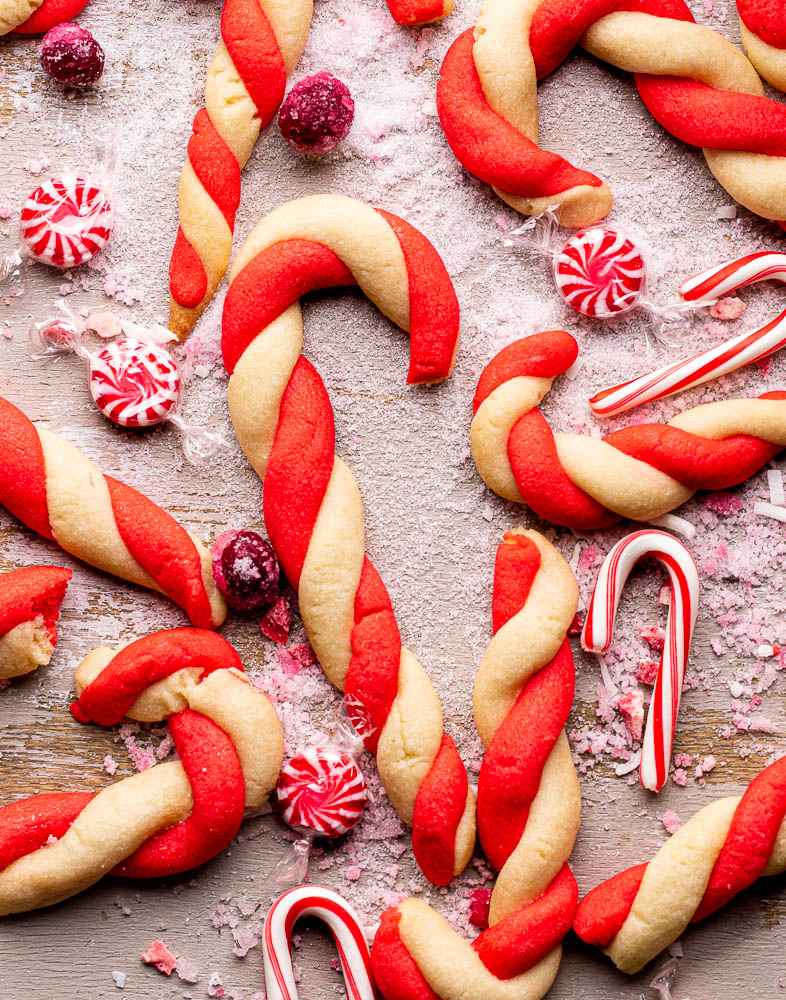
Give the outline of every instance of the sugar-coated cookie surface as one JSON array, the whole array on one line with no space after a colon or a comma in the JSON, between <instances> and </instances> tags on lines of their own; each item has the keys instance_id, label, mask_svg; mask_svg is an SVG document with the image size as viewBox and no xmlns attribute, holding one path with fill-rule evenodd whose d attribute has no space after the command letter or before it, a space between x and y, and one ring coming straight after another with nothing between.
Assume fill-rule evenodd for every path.
<instances>
[{"instance_id":1,"label":"sugar-coated cookie surface","mask_svg":"<svg viewBox=\"0 0 786 1000\"><path fill-rule=\"evenodd\" d=\"M78 699L71 708L76 719L114 726L125 716L145 723L167 720L180 760L159 764L94 793L52 793L19 800L0 808L0 916L52 905L89 887L107 873L136 878L157 878L187 870L209 860L230 844L244 817L260 810L275 785L283 757L283 733L276 713L266 696L247 681L240 658L228 642L209 630L184 628L154 633L116 650L103 647L92 651L78 667L75 682Z\"/></svg>"},{"instance_id":2,"label":"sugar-coated cookie surface","mask_svg":"<svg viewBox=\"0 0 786 1000\"><path fill-rule=\"evenodd\" d=\"M554 71L577 44L612 66L636 74L636 85L650 112L664 128L686 143L703 148L708 165L720 184L741 204L767 219L786 220L786 108L766 97L759 76L744 55L721 35L696 23L683 0L486 0L474 27L458 37L445 58L437 91L437 105L443 130L454 154L469 171L492 186L507 203L524 214L537 215L549 209L558 210L562 224L580 228L604 218L612 207L611 191L601 179L538 147L537 81Z\"/></svg>"},{"instance_id":3,"label":"sugar-coated cookie surface","mask_svg":"<svg viewBox=\"0 0 786 1000\"><path fill-rule=\"evenodd\" d=\"M600 884L580 902L573 929L586 942L600 946L622 972L635 973L682 934L693 923L707 917L760 877L780 874L786 867L786 757L782 757L759 774L741 797L722 798L703 808L673 835L648 864L637 865Z\"/></svg>"},{"instance_id":4,"label":"sugar-coated cookie surface","mask_svg":"<svg viewBox=\"0 0 786 1000\"><path fill-rule=\"evenodd\" d=\"M57 640L56 625L60 607L72 574L71 570L54 566L33 566L10 571L0 575L0 680L29 673L49 662Z\"/></svg>"},{"instance_id":5,"label":"sugar-coated cookie surface","mask_svg":"<svg viewBox=\"0 0 786 1000\"><path fill-rule=\"evenodd\" d=\"M538 532L517 530L507 533L496 555L492 616L494 633L476 676L473 700L476 726L486 750L478 782L478 828L482 848L499 876L491 897L489 927L471 945L421 899L408 899L384 913L371 953L378 986L386 1000L538 1000L547 993L559 968L562 938L570 930L579 891L567 863L579 828L581 807L578 781L564 728L573 702L574 672L572 655L566 635L576 612L578 592L572 571L557 550Z\"/></svg>"},{"instance_id":6,"label":"sugar-coated cookie surface","mask_svg":"<svg viewBox=\"0 0 786 1000\"><path fill-rule=\"evenodd\" d=\"M0 397L0 503L26 525L61 546L64 550L101 570L169 596L186 611L193 624L204 628L218 627L226 618L226 606L213 580L210 555L203 543L187 532L171 516L139 492L102 473L83 453L59 435L34 425L17 407Z\"/></svg>"},{"instance_id":7,"label":"sugar-coated cookie surface","mask_svg":"<svg viewBox=\"0 0 786 1000\"><path fill-rule=\"evenodd\" d=\"M556 376L567 371L579 355L576 340L564 331L556 330L533 335L508 345L483 369L475 395L471 431L472 454L481 477L496 493L514 502L524 503L547 521L580 530L606 528L624 517L645 522L680 507L698 490L723 490L750 477L786 445L786 392L768 392L757 398L724 400L698 406L677 415L667 424L640 424L613 432L600 439L588 435L554 434L538 408Z\"/></svg>"},{"instance_id":8,"label":"sugar-coated cookie surface","mask_svg":"<svg viewBox=\"0 0 786 1000\"><path fill-rule=\"evenodd\" d=\"M436 382L450 375L459 339L459 305L443 262L426 238L403 220L341 195L318 195L282 204L257 225L234 261L223 316L222 347L229 380L229 409L240 445L264 483L263 500L266 529L289 581L297 590L302 619L313 648L329 679L344 692L347 708L368 749L375 753L382 782L400 817L413 828L413 847L418 863L432 881L444 885L469 862L475 839L474 799L453 741L444 733L439 698L420 662L402 643L387 589L365 552L363 508L358 488L350 469L335 455L334 412L319 374L301 354L303 333L299 296L315 289L356 283L392 322L410 333L409 383Z\"/></svg>"}]
</instances>

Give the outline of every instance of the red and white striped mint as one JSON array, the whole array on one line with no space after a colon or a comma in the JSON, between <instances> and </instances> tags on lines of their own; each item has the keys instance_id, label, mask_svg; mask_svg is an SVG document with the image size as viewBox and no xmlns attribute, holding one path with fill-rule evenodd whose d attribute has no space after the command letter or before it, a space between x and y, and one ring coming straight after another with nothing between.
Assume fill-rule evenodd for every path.
<instances>
[{"instance_id":1,"label":"red and white striped mint","mask_svg":"<svg viewBox=\"0 0 786 1000\"><path fill-rule=\"evenodd\" d=\"M568 304L586 316L602 319L621 315L636 307L645 290L646 270L644 259L632 241L609 228L595 226L580 231L571 238L554 258L554 274L558 289Z\"/></svg>"},{"instance_id":2,"label":"red and white striped mint","mask_svg":"<svg viewBox=\"0 0 786 1000\"><path fill-rule=\"evenodd\" d=\"M337 750L310 748L293 758L282 768L276 791L278 808L284 821L293 828L309 831L319 836L338 837L348 832L359 820L364 810L367 796L365 781L357 763L349 754Z\"/></svg>"},{"instance_id":3,"label":"red and white striped mint","mask_svg":"<svg viewBox=\"0 0 786 1000\"><path fill-rule=\"evenodd\" d=\"M60 268L71 268L92 258L104 248L111 234L113 215L110 201L103 189L97 183L72 175L49 179L33 191L22 207L20 228L21 235L32 256L45 263Z\"/></svg>"},{"instance_id":4,"label":"red and white striped mint","mask_svg":"<svg viewBox=\"0 0 786 1000\"><path fill-rule=\"evenodd\" d=\"M109 419L123 427L142 428L156 425L170 417L179 400L181 383L178 367L169 352L160 346L129 338L110 343L90 356L89 389L97 407Z\"/></svg>"},{"instance_id":5,"label":"red and white striped mint","mask_svg":"<svg viewBox=\"0 0 786 1000\"><path fill-rule=\"evenodd\" d=\"M624 585L635 564L642 558L651 557L663 564L670 577L671 593L663 651L645 729L640 768L640 779L643 787L658 792L666 782L685 672L698 608L700 586L697 568L689 551L677 538L665 532L654 530L642 530L630 534L615 545L606 557L597 579L581 638L582 647L601 656L607 652L612 642L615 616Z\"/></svg>"}]
</instances>

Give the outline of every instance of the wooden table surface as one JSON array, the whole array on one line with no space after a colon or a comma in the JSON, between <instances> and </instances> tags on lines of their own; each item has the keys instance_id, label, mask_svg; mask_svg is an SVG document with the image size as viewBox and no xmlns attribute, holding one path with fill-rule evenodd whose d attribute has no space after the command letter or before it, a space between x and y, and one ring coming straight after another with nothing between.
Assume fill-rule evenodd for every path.
<instances>
[{"instance_id":1,"label":"wooden table surface","mask_svg":"<svg viewBox=\"0 0 786 1000\"><path fill-rule=\"evenodd\" d=\"M526 333L563 324L579 337L585 364L575 381L555 387L545 412L560 429L591 428L585 398L617 375L631 375L681 350L658 345L643 314L600 329L578 319L556 297L546 260L505 242L505 232L522 220L461 170L446 148L433 108L434 88L442 56L455 35L473 22L475 0L461 0L451 20L424 35L393 27L381 0L317 0L313 32L295 78L325 68L347 81L355 95L358 117L343 149L320 162L308 163L286 147L274 127L261 139L246 171L235 247L263 213L287 198L329 189L369 199L420 226L443 255L461 298L463 343L454 378L435 390L405 386L407 342L355 292L321 296L306 306L306 352L324 376L336 410L338 450L358 477L365 504L368 549L389 585L406 643L421 657L443 698L446 723L475 775L481 751L471 718L472 678L490 634L490 585L494 550L504 530L520 523L540 527L579 565L593 543L603 555L625 528L590 538L554 531L488 492L468 456L469 405L480 368L501 346ZM175 229L175 194L185 143L218 31L218 5L208 0L134 0L123 7L92 0L80 19L107 48L107 71L100 87L70 96L48 81L38 65L36 40L17 36L0 39L0 204L12 209L0 226L0 254L14 251L20 202L42 176L96 163L96 145L114 144L118 160L113 182L118 221L110 247L95 266L65 277L39 265L29 268L24 295L0 301L0 393L83 449L106 471L140 489L209 541L227 527L260 526L260 486L232 437L219 354L221 294L188 344L186 416L223 431L232 448L199 472L183 460L173 428L135 437L108 424L92 407L79 359L35 361L26 336L31 320L44 318L65 290L70 307L166 322L166 267ZM110 997L118 991L111 972L125 973L125 997L254 997L264 989L259 946L238 957L246 933L252 941L274 892L266 878L287 847L283 828L269 816L248 822L230 850L196 872L152 886L108 879L61 906L0 923L0 996L54 1000L63 996ZM766 641L778 639L783 532L773 523L763 545L752 502L768 498L764 474L736 492L741 508L713 524L700 498L680 512L699 527L695 547L705 556L718 533L735 544L724 567L705 579L691 672L702 681L684 696L675 750L696 759L711 752L719 762L703 788L691 775L684 789L671 781L656 799L613 771L614 760L601 753L581 777L585 811L573 862L582 893L621 868L650 856L667 837L660 816L672 809L683 820L717 796L736 793L784 748L782 676L760 695L774 732L737 732L728 682L757 664L754 648L719 621L728 593L752 602ZM685 275L751 248L778 245L775 229L747 216L723 218L730 200L709 175L701 155L666 136L641 107L630 79L579 55L541 87L543 143L609 179L617 197L613 220L636 237L649 255L654 297L669 298ZM134 770L116 733L77 724L68 713L74 668L87 650L186 622L167 601L79 565L0 511L0 570L44 561L70 566L75 574L63 607L59 645L50 665L0 691L0 802L38 791L96 789ZM786 906L778 879L759 884L684 937L672 997L697 1000L777 996L785 973ZM458 914L479 871L473 865L449 893L431 892L410 861L409 841L376 786L376 807L354 834L312 862L312 878L333 886L355 903L370 926L394 894L422 893L450 917ZM251 619L234 616L222 632L278 701L290 752L335 714L339 696L316 671L302 699L283 686L274 650ZM656 997L649 985L662 960L630 979L569 938L554 1000ZM320 1000L342 994L327 937L315 926L305 933L296 957L303 970L301 998ZM637 574L623 608L619 642L647 655L634 629L641 621L663 624L665 610L656 606L662 576L652 569ZM571 729L598 725L598 665L575 646L579 682ZM200 969L196 983L167 979L138 959L156 937ZM777 358L771 369L738 376L711 392L753 394L783 384L784 364ZM690 1L697 17L735 38L735 18L725 3ZM777 290L748 292L745 325L774 315ZM722 340L705 316L678 344ZM667 416L705 397L698 389L656 411ZM585 603L596 569L590 559L579 576ZM119 763L115 779L102 766L107 753ZM373 784L373 761L363 763Z\"/></svg>"}]
</instances>

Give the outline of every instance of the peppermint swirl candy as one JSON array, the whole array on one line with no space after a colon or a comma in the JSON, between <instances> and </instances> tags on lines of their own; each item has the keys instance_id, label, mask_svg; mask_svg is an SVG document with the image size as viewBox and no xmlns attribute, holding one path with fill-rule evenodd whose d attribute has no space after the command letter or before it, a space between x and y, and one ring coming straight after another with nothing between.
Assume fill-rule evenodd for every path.
<instances>
[{"instance_id":1,"label":"peppermint swirl candy","mask_svg":"<svg viewBox=\"0 0 786 1000\"><path fill-rule=\"evenodd\" d=\"M89 389L98 409L110 420L123 427L142 428L156 425L167 419L179 401L181 382L179 370L172 356L163 347L129 338L110 343L90 357Z\"/></svg>"},{"instance_id":2,"label":"peppermint swirl candy","mask_svg":"<svg viewBox=\"0 0 786 1000\"><path fill-rule=\"evenodd\" d=\"M602 319L620 315L634 308L638 303L644 291L646 279L646 267L640 252L632 241L611 229L599 226L582 230L573 236L554 260L555 279L558 289L568 304L581 313L589 317Z\"/></svg>"},{"instance_id":3,"label":"peppermint swirl candy","mask_svg":"<svg viewBox=\"0 0 786 1000\"><path fill-rule=\"evenodd\" d=\"M24 203L21 214L21 235L32 256L38 260L59 268L70 268L89 260L104 248L111 234L113 215L111 204L106 194L98 184L69 174L60 178L49 179L33 191Z\"/></svg>"},{"instance_id":4,"label":"peppermint swirl candy","mask_svg":"<svg viewBox=\"0 0 786 1000\"><path fill-rule=\"evenodd\" d=\"M340 751L310 748L289 761L282 769L277 788L277 804L283 820L291 827L309 831L319 836L338 837L348 832L359 820L364 810L367 796L365 781L356 761L349 754Z\"/></svg>"}]
</instances>

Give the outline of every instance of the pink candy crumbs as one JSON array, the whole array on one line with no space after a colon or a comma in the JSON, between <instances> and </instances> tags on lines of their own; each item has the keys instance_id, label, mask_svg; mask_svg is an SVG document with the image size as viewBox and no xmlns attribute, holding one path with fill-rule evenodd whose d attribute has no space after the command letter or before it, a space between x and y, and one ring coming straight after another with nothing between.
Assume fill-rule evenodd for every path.
<instances>
[{"instance_id":1,"label":"pink candy crumbs","mask_svg":"<svg viewBox=\"0 0 786 1000\"><path fill-rule=\"evenodd\" d=\"M483 888L478 888L471 891L470 896L469 923L481 930L487 929L489 925L490 899L491 895L490 890Z\"/></svg>"},{"instance_id":2,"label":"pink candy crumbs","mask_svg":"<svg viewBox=\"0 0 786 1000\"><path fill-rule=\"evenodd\" d=\"M676 812L669 810L660 818L667 832L672 835L680 828L681 822Z\"/></svg>"},{"instance_id":3,"label":"pink candy crumbs","mask_svg":"<svg viewBox=\"0 0 786 1000\"><path fill-rule=\"evenodd\" d=\"M260 629L263 635L277 643L284 643L288 639L291 621L291 613L288 602L284 596L279 596L271 607L267 610L260 623Z\"/></svg>"},{"instance_id":4,"label":"pink candy crumbs","mask_svg":"<svg viewBox=\"0 0 786 1000\"><path fill-rule=\"evenodd\" d=\"M278 123L282 136L299 152L310 154L323 154L333 149L349 132L354 116L354 103L347 86L328 72L323 71L302 80L293 87L279 110Z\"/></svg>"},{"instance_id":5,"label":"pink candy crumbs","mask_svg":"<svg viewBox=\"0 0 786 1000\"><path fill-rule=\"evenodd\" d=\"M154 940L147 950L140 957L143 963L149 965L154 965L158 971L169 977L172 972L177 966L177 959L168 949L164 943L159 940Z\"/></svg>"},{"instance_id":6,"label":"pink candy crumbs","mask_svg":"<svg viewBox=\"0 0 786 1000\"><path fill-rule=\"evenodd\" d=\"M636 680L640 683L651 686L655 683L657 676L659 665L657 661L651 660L641 660L638 666L636 674Z\"/></svg>"},{"instance_id":7,"label":"pink candy crumbs","mask_svg":"<svg viewBox=\"0 0 786 1000\"><path fill-rule=\"evenodd\" d=\"M626 727L634 740L639 742L642 738L644 714L644 702L642 692L636 689L622 693L617 700L617 707L622 715Z\"/></svg>"},{"instance_id":8,"label":"pink candy crumbs","mask_svg":"<svg viewBox=\"0 0 786 1000\"><path fill-rule=\"evenodd\" d=\"M746 308L744 301L735 296L729 296L722 299L710 306L710 314L715 318L728 321L740 319Z\"/></svg>"}]
</instances>

